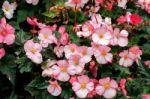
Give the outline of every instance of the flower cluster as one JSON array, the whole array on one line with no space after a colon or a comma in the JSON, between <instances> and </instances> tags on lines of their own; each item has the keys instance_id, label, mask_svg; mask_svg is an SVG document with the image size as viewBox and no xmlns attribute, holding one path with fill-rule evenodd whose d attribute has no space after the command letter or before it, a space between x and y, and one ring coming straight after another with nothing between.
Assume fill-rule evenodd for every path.
<instances>
[{"instance_id":1,"label":"flower cluster","mask_svg":"<svg viewBox=\"0 0 150 99\"><path fill-rule=\"evenodd\" d=\"M65 87L67 87L71 93L67 93L69 98L89 98L96 99L97 97L109 99L122 96L126 98L130 98L129 87L136 86L134 90L141 89L137 82L139 81L138 77L144 79L142 82L144 86L143 88L149 86L144 82L149 81L150 72L146 69L150 68L150 60L148 59L150 54L143 58L143 54L148 53L145 49L149 48L149 29L150 21L146 22L144 21L148 19L148 14L150 14L150 0L138 0L135 4L134 0L63 0L54 0L55 2L44 0L25 0L23 1L19 0L13 3L10 3L6 0L1 7L7 20L3 16L0 20L0 60L5 60L5 54L11 54L6 57L6 61L10 58L14 59L15 68L21 72L32 72L32 68L37 68L40 69L37 74L33 72L34 77L39 74L43 79L37 83L43 83L37 85L33 80L28 87L32 87L39 90L48 90L42 95L46 94L63 98L66 98L63 96ZM145 12L143 17L136 9L129 9L133 4L143 9L149 13ZM139 93L143 99L150 99L150 94L143 94ZM7 74L5 70L7 76L12 83L11 73ZM144 89L143 93L150 92L149 88ZM47 5L38 10L37 10L42 4ZM28 13L28 9L33 8L31 12L32 13ZM26 63L26 62L34 62L32 64ZM31 91L32 88L25 88ZM20 4L25 4L21 8ZM114 9L120 9L115 12ZM43 87L46 81L47 85ZM47 9L49 11L42 12ZM42 86L42 89L37 87ZM144 65L148 66L143 68ZM29 5L29 8L25 7ZM0 64L6 64L0 62ZM15 12L18 8L19 10ZM29 66L33 65L33 67Z\"/></svg>"},{"instance_id":2,"label":"flower cluster","mask_svg":"<svg viewBox=\"0 0 150 99\"><path fill-rule=\"evenodd\" d=\"M0 23L0 44L4 44L11 45L15 42L15 33L14 35L15 31L15 30L11 25L7 24L6 19L5 18L1 18ZM5 51L4 48L0 48L0 59L5 55Z\"/></svg>"}]
</instances>

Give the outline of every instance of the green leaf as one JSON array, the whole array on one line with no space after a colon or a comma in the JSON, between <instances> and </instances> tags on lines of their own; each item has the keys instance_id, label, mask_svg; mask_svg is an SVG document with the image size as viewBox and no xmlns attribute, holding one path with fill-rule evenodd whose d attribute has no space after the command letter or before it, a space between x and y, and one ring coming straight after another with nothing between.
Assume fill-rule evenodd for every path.
<instances>
[{"instance_id":1,"label":"green leaf","mask_svg":"<svg viewBox=\"0 0 150 99\"><path fill-rule=\"evenodd\" d=\"M55 18L55 17L59 16L60 12L59 10L52 10L50 11L44 12L43 15L50 18Z\"/></svg>"},{"instance_id":2,"label":"green leaf","mask_svg":"<svg viewBox=\"0 0 150 99\"><path fill-rule=\"evenodd\" d=\"M145 44L141 47L142 49L143 54L147 54L150 55L150 44L147 43Z\"/></svg>"},{"instance_id":3,"label":"green leaf","mask_svg":"<svg viewBox=\"0 0 150 99\"><path fill-rule=\"evenodd\" d=\"M12 55L7 54L5 57L0 60L0 72L1 72L6 75L7 75L9 79L12 83L13 85L15 82L15 75L16 77L15 73L16 75L16 70L15 57Z\"/></svg>"},{"instance_id":4,"label":"green leaf","mask_svg":"<svg viewBox=\"0 0 150 99\"><path fill-rule=\"evenodd\" d=\"M16 62L19 66L18 65L20 73L28 72L32 72L31 71L33 67L34 66L32 62L30 61L25 57L22 57L18 59L17 58Z\"/></svg>"},{"instance_id":5,"label":"green leaf","mask_svg":"<svg viewBox=\"0 0 150 99\"><path fill-rule=\"evenodd\" d=\"M17 32L16 37L16 44L18 45L22 45L26 40L31 38L31 35L28 34L21 29L21 30Z\"/></svg>"},{"instance_id":6,"label":"green leaf","mask_svg":"<svg viewBox=\"0 0 150 99\"><path fill-rule=\"evenodd\" d=\"M25 21L27 17L32 17L33 15L33 10L31 8L30 11L28 9L24 9L22 10L18 10L17 14L18 12L17 19L18 24L19 23Z\"/></svg>"},{"instance_id":7,"label":"green leaf","mask_svg":"<svg viewBox=\"0 0 150 99\"><path fill-rule=\"evenodd\" d=\"M126 68L118 65L114 65L115 70L119 70L120 72L120 74L124 74L128 75L132 73L129 71L129 68Z\"/></svg>"},{"instance_id":8,"label":"green leaf","mask_svg":"<svg viewBox=\"0 0 150 99\"><path fill-rule=\"evenodd\" d=\"M33 96L35 96L35 99L52 99L49 97L53 97L49 94L48 95L47 89L48 83L43 77L39 76L37 77L28 84L25 88L25 90L26 90Z\"/></svg>"},{"instance_id":9,"label":"green leaf","mask_svg":"<svg viewBox=\"0 0 150 99\"><path fill-rule=\"evenodd\" d=\"M72 32L70 34L69 32L69 37L72 43L79 44L79 38L76 33Z\"/></svg>"},{"instance_id":10,"label":"green leaf","mask_svg":"<svg viewBox=\"0 0 150 99\"><path fill-rule=\"evenodd\" d=\"M8 23L13 26L15 29L19 30L20 29L19 24L18 22L12 21Z\"/></svg>"}]
</instances>

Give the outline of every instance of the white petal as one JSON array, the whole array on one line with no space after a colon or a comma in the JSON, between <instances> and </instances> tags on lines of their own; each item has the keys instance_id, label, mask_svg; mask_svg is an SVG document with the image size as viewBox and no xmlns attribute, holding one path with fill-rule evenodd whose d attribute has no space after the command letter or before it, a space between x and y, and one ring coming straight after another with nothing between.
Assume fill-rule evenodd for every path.
<instances>
[{"instance_id":1,"label":"white petal","mask_svg":"<svg viewBox=\"0 0 150 99\"><path fill-rule=\"evenodd\" d=\"M115 95L116 97L116 90L112 88L111 88L107 90L106 89L103 95L105 98L110 99L114 97Z\"/></svg>"},{"instance_id":2,"label":"white petal","mask_svg":"<svg viewBox=\"0 0 150 99\"><path fill-rule=\"evenodd\" d=\"M39 1L40 0L32 0L32 4L35 5L37 5Z\"/></svg>"},{"instance_id":3,"label":"white petal","mask_svg":"<svg viewBox=\"0 0 150 99\"><path fill-rule=\"evenodd\" d=\"M132 65L133 64L133 60L131 59L126 59L124 62L123 66L128 67Z\"/></svg>"},{"instance_id":4,"label":"white petal","mask_svg":"<svg viewBox=\"0 0 150 99\"><path fill-rule=\"evenodd\" d=\"M126 38L120 37L118 40L118 45L122 47L129 45L128 44L128 38Z\"/></svg>"},{"instance_id":5,"label":"white petal","mask_svg":"<svg viewBox=\"0 0 150 99\"><path fill-rule=\"evenodd\" d=\"M74 90L75 92L79 90L80 88L80 84L77 82L73 82L72 85L73 92Z\"/></svg>"},{"instance_id":6,"label":"white petal","mask_svg":"<svg viewBox=\"0 0 150 99\"><path fill-rule=\"evenodd\" d=\"M56 87L56 88L51 85L49 85L48 88L48 92L54 96L59 96L60 95L62 90L60 86Z\"/></svg>"},{"instance_id":7,"label":"white petal","mask_svg":"<svg viewBox=\"0 0 150 99\"><path fill-rule=\"evenodd\" d=\"M31 4L32 2L32 0L26 0L27 3Z\"/></svg>"},{"instance_id":8,"label":"white petal","mask_svg":"<svg viewBox=\"0 0 150 99\"><path fill-rule=\"evenodd\" d=\"M88 90L86 89L81 89L77 91L76 94L79 98L86 98L87 94L88 94Z\"/></svg>"},{"instance_id":9,"label":"white petal","mask_svg":"<svg viewBox=\"0 0 150 99\"><path fill-rule=\"evenodd\" d=\"M60 72L60 68L56 65L55 64L52 68L52 71L54 75L58 75Z\"/></svg>"},{"instance_id":10,"label":"white petal","mask_svg":"<svg viewBox=\"0 0 150 99\"><path fill-rule=\"evenodd\" d=\"M120 36L127 37L128 37L128 31L124 30L123 29L120 33Z\"/></svg>"},{"instance_id":11,"label":"white petal","mask_svg":"<svg viewBox=\"0 0 150 99\"><path fill-rule=\"evenodd\" d=\"M102 96L105 90L103 86L97 86L96 89L95 89L97 94L101 96L101 94Z\"/></svg>"},{"instance_id":12,"label":"white petal","mask_svg":"<svg viewBox=\"0 0 150 99\"><path fill-rule=\"evenodd\" d=\"M108 62L112 62L113 55L110 53L108 53L105 57L105 58Z\"/></svg>"},{"instance_id":13,"label":"white petal","mask_svg":"<svg viewBox=\"0 0 150 99\"><path fill-rule=\"evenodd\" d=\"M68 69L68 73L71 75L75 75L76 73L76 67L74 66L69 66Z\"/></svg>"},{"instance_id":14,"label":"white petal","mask_svg":"<svg viewBox=\"0 0 150 99\"><path fill-rule=\"evenodd\" d=\"M64 81L64 82L69 80L70 76L66 73L61 72L58 76L58 80L63 81Z\"/></svg>"},{"instance_id":15,"label":"white petal","mask_svg":"<svg viewBox=\"0 0 150 99\"><path fill-rule=\"evenodd\" d=\"M92 40L97 43L99 40L99 38L97 34L93 34L92 36Z\"/></svg>"},{"instance_id":16,"label":"white petal","mask_svg":"<svg viewBox=\"0 0 150 99\"><path fill-rule=\"evenodd\" d=\"M91 61L91 56L85 56L81 58L81 62L82 61L85 63L87 63Z\"/></svg>"},{"instance_id":17,"label":"white petal","mask_svg":"<svg viewBox=\"0 0 150 99\"><path fill-rule=\"evenodd\" d=\"M110 41L111 40L105 39L98 39L100 40L96 43L103 45L108 45Z\"/></svg>"},{"instance_id":18,"label":"white petal","mask_svg":"<svg viewBox=\"0 0 150 99\"><path fill-rule=\"evenodd\" d=\"M97 57L96 58L97 62L100 64L106 64L107 62L104 56L99 56Z\"/></svg>"},{"instance_id":19,"label":"white petal","mask_svg":"<svg viewBox=\"0 0 150 99\"><path fill-rule=\"evenodd\" d=\"M86 88L89 90L87 91L92 91L94 88L94 83L93 82L89 82L86 86Z\"/></svg>"}]
</instances>

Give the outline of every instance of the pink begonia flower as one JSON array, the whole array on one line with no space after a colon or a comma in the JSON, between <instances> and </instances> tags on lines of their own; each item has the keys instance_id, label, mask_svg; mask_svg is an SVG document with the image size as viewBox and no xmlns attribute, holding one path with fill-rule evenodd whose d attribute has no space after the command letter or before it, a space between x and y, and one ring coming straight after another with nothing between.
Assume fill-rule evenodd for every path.
<instances>
[{"instance_id":1,"label":"pink begonia flower","mask_svg":"<svg viewBox=\"0 0 150 99\"><path fill-rule=\"evenodd\" d=\"M108 2L107 4L107 8L110 12L112 10L113 6L113 2Z\"/></svg>"},{"instance_id":2,"label":"pink begonia flower","mask_svg":"<svg viewBox=\"0 0 150 99\"><path fill-rule=\"evenodd\" d=\"M121 79L120 83L120 87L125 97L126 95L127 97L127 92L125 88L126 80L127 79Z\"/></svg>"},{"instance_id":3,"label":"pink begonia flower","mask_svg":"<svg viewBox=\"0 0 150 99\"><path fill-rule=\"evenodd\" d=\"M71 83L72 85L72 83L77 81L77 77L75 76L71 76L70 80L68 81Z\"/></svg>"},{"instance_id":4,"label":"pink begonia flower","mask_svg":"<svg viewBox=\"0 0 150 99\"><path fill-rule=\"evenodd\" d=\"M94 35L93 33L92 38L93 42L97 43L101 45L108 45L109 44L111 39L111 35L109 31L103 26L101 27L100 27L96 29Z\"/></svg>"},{"instance_id":5,"label":"pink begonia flower","mask_svg":"<svg viewBox=\"0 0 150 99\"><path fill-rule=\"evenodd\" d=\"M118 1L118 6L124 9L126 9L126 5L128 1L129 0L118 0L117 3Z\"/></svg>"},{"instance_id":6,"label":"pink begonia flower","mask_svg":"<svg viewBox=\"0 0 150 99\"><path fill-rule=\"evenodd\" d=\"M68 62L69 60L69 65L68 70L69 68L69 73L70 75L81 74L84 69L85 65L85 61L84 63L80 55L72 55L72 57L71 55L69 59Z\"/></svg>"},{"instance_id":7,"label":"pink begonia flower","mask_svg":"<svg viewBox=\"0 0 150 99\"><path fill-rule=\"evenodd\" d=\"M142 97L142 99L150 99L150 94L144 94Z\"/></svg>"},{"instance_id":8,"label":"pink begonia flower","mask_svg":"<svg viewBox=\"0 0 150 99\"><path fill-rule=\"evenodd\" d=\"M30 40L26 41L24 45L24 49L28 58L32 60L34 63L38 64L42 63L43 59L42 61L42 56L40 52L42 51L42 46L38 43L34 43L33 40Z\"/></svg>"},{"instance_id":9,"label":"pink begonia flower","mask_svg":"<svg viewBox=\"0 0 150 99\"><path fill-rule=\"evenodd\" d=\"M86 63L90 62L92 58L93 52L92 48L90 47L85 46L81 46L77 48L78 53L81 57L81 60Z\"/></svg>"},{"instance_id":10,"label":"pink begonia flower","mask_svg":"<svg viewBox=\"0 0 150 99\"><path fill-rule=\"evenodd\" d=\"M117 24L124 24L126 21L126 16L122 16L118 17L116 21L119 23Z\"/></svg>"},{"instance_id":11,"label":"pink begonia flower","mask_svg":"<svg viewBox=\"0 0 150 99\"><path fill-rule=\"evenodd\" d=\"M92 42L91 45L94 51L94 52L100 48L98 47L102 46L96 43Z\"/></svg>"},{"instance_id":12,"label":"pink begonia flower","mask_svg":"<svg viewBox=\"0 0 150 99\"><path fill-rule=\"evenodd\" d=\"M6 53L4 48L0 48L0 59L2 59L5 55Z\"/></svg>"},{"instance_id":13,"label":"pink begonia flower","mask_svg":"<svg viewBox=\"0 0 150 99\"><path fill-rule=\"evenodd\" d=\"M122 47L123 47L127 46L128 42L128 32L125 30L120 31L120 29L119 28L115 28L113 33L112 34L111 45L118 45Z\"/></svg>"},{"instance_id":14,"label":"pink begonia flower","mask_svg":"<svg viewBox=\"0 0 150 99\"><path fill-rule=\"evenodd\" d=\"M97 85L96 89L95 89L97 94L101 96L104 96L105 98L110 99L116 96L117 90L118 89L118 85L116 81L114 80L112 80L108 77L104 78L99 80L99 84Z\"/></svg>"},{"instance_id":15,"label":"pink begonia flower","mask_svg":"<svg viewBox=\"0 0 150 99\"><path fill-rule=\"evenodd\" d=\"M103 3L104 0L95 0L95 2L97 5L101 5L99 4Z\"/></svg>"},{"instance_id":16,"label":"pink begonia flower","mask_svg":"<svg viewBox=\"0 0 150 99\"><path fill-rule=\"evenodd\" d=\"M146 66L147 65L149 69L150 67L150 60L148 60L144 62Z\"/></svg>"},{"instance_id":17,"label":"pink begonia flower","mask_svg":"<svg viewBox=\"0 0 150 99\"><path fill-rule=\"evenodd\" d=\"M67 32L66 33L66 28L64 26L60 26L62 27L59 27L60 36L59 41L59 43L63 45L67 45L69 42L69 36Z\"/></svg>"},{"instance_id":18,"label":"pink begonia flower","mask_svg":"<svg viewBox=\"0 0 150 99\"><path fill-rule=\"evenodd\" d=\"M56 64L58 62L55 60L48 59L46 63L46 65L45 63L42 67L42 69L46 69Z\"/></svg>"},{"instance_id":19,"label":"pink begonia flower","mask_svg":"<svg viewBox=\"0 0 150 99\"><path fill-rule=\"evenodd\" d=\"M4 13L4 15L7 17L5 18L11 19L13 17L14 11L15 9L16 11L17 3L15 2L10 4L7 0L5 1L4 2L2 6L2 9Z\"/></svg>"},{"instance_id":20,"label":"pink begonia flower","mask_svg":"<svg viewBox=\"0 0 150 99\"><path fill-rule=\"evenodd\" d=\"M100 14L93 14L90 21L89 20L90 23L94 28L95 29L100 27L102 23L103 20Z\"/></svg>"},{"instance_id":21,"label":"pink begonia flower","mask_svg":"<svg viewBox=\"0 0 150 99\"><path fill-rule=\"evenodd\" d=\"M58 62L57 60L57 65L52 66L52 70L53 74L57 80L65 82L69 80L70 78L70 76L68 72L69 72L69 68L68 70L69 65L67 61L65 60L59 60Z\"/></svg>"},{"instance_id":22,"label":"pink begonia flower","mask_svg":"<svg viewBox=\"0 0 150 99\"><path fill-rule=\"evenodd\" d=\"M80 37L87 37L92 36L90 35L94 32L94 28L89 22L85 22L82 26L82 31L77 32L77 35Z\"/></svg>"},{"instance_id":23,"label":"pink begonia flower","mask_svg":"<svg viewBox=\"0 0 150 99\"><path fill-rule=\"evenodd\" d=\"M131 13L130 20L131 20L130 23L131 24L136 26L137 25L143 22L143 18L139 15L135 13L133 13L132 15Z\"/></svg>"},{"instance_id":24,"label":"pink begonia flower","mask_svg":"<svg viewBox=\"0 0 150 99\"><path fill-rule=\"evenodd\" d=\"M10 25L6 23L6 19L4 18L3 17L0 21L0 43L7 43L5 44L10 45L14 43L15 39L15 35L14 32L15 34L15 29Z\"/></svg>"},{"instance_id":25,"label":"pink begonia flower","mask_svg":"<svg viewBox=\"0 0 150 99\"><path fill-rule=\"evenodd\" d=\"M37 33L39 32L35 29L35 26L38 24L37 19L38 18L32 18L32 19L28 17L27 16L27 20L28 24L32 25L34 27L29 31L34 34Z\"/></svg>"},{"instance_id":26,"label":"pink begonia flower","mask_svg":"<svg viewBox=\"0 0 150 99\"><path fill-rule=\"evenodd\" d=\"M99 64L107 64L109 61L111 64L113 57L112 53L109 53L111 49L110 47L106 46L100 46L99 49L94 52L94 55L96 59Z\"/></svg>"},{"instance_id":27,"label":"pink begonia flower","mask_svg":"<svg viewBox=\"0 0 150 99\"><path fill-rule=\"evenodd\" d=\"M126 50L122 52L118 55L122 58L119 60L119 65L126 67L128 67L132 66L133 62L134 62L133 58L134 58L132 54L132 53L127 50Z\"/></svg>"},{"instance_id":28,"label":"pink begonia flower","mask_svg":"<svg viewBox=\"0 0 150 99\"><path fill-rule=\"evenodd\" d=\"M61 94L62 90L61 86L59 85L57 81L49 81L49 84L47 89L50 94L54 96L59 96Z\"/></svg>"},{"instance_id":29,"label":"pink begonia flower","mask_svg":"<svg viewBox=\"0 0 150 99\"><path fill-rule=\"evenodd\" d=\"M54 48L54 53L58 56L56 57L60 57L59 58L63 56L64 48L64 46L57 46Z\"/></svg>"},{"instance_id":30,"label":"pink begonia flower","mask_svg":"<svg viewBox=\"0 0 150 99\"><path fill-rule=\"evenodd\" d=\"M38 24L37 19L38 18L32 18L32 19L29 17L27 17L27 20L28 24L35 26Z\"/></svg>"},{"instance_id":31,"label":"pink begonia flower","mask_svg":"<svg viewBox=\"0 0 150 99\"><path fill-rule=\"evenodd\" d=\"M142 58L140 57L142 54L142 50L140 50L139 46L135 46L137 45L134 46L130 48L129 49L129 53L130 51L134 58L134 62L135 60L137 64L139 64L138 61L138 60Z\"/></svg>"},{"instance_id":32,"label":"pink begonia flower","mask_svg":"<svg viewBox=\"0 0 150 99\"><path fill-rule=\"evenodd\" d=\"M39 2L39 0L26 0L26 1L28 4L37 5Z\"/></svg>"},{"instance_id":33,"label":"pink begonia flower","mask_svg":"<svg viewBox=\"0 0 150 99\"><path fill-rule=\"evenodd\" d=\"M38 37L39 41L40 39L40 43L44 48L48 47L48 44L56 43L57 45L57 40L54 34L53 34L51 29L47 27L46 27L44 28L43 28L40 30L38 34L39 34Z\"/></svg>"},{"instance_id":34,"label":"pink begonia flower","mask_svg":"<svg viewBox=\"0 0 150 99\"><path fill-rule=\"evenodd\" d=\"M69 0L64 4L67 6L74 8L80 8L81 6L81 8L90 0Z\"/></svg>"},{"instance_id":35,"label":"pink begonia flower","mask_svg":"<svg viewBox=\"0 0 150 99\"><path fill-rule=\"evenodd\" d=\"M94 89L93 90L89 92L87 97L91 99L94 99L94 96L98 95L97 94L95 88L99 83L99 81L95 79L91 79L91 80L94 84Z\"/></svg>"},{"instance_id":36,"label":"pink begonia flower","mask_svg":"<svg viewBox=\"0 0 150 99\"><path fill-rule=\"evenodd\" d=\"M104 21L107 25L111 25L112 23L111 22L111 18L110 17L106 17Z\"/></svg>"},{"instance_id":37,"label":"pink begonia flower","mask_svg":"<svg viewBox=\"0 0 150 99\"><path fill-rule=\"evenodd\" d=\"M128 12L125 14L127 15L121 16L118 18L117 19L118 24L124 24L126 21L128 24L132 21L131 20L130 18L131 14L132 13Z\"/></svg>"},{"instance_id":38,"label":"pink begonia flower","mask_svg":"<svg viewBox=\"0 0 150 99\"><path fill-rule=\"evenodd\" d=\"M53 74L52 68L47 68L42 71L42 76L45 77L51 77Z\"/></svg>"},{"instance_id":39,"label":"pink begonia flower","mask_svg":"<svg viewBox=\"0 0 150 99\"><path fill-rule=\"evenodd\" d=\"M75 44L68 44L70 45L66 45L64 48L65 57L68 59L71 55L74 55L78 53L77 50L78 46Z\"/></svg>"},{"instance_id":40,"label":"pink begonia flower","mask_svg":"<svg viewBox=\"0 0 150 99\"><path fill-rule=\"evenodd\" d=\"M86 98L88 94L88 93L94 89L94 83L90 80L88 76L84 75L80 76L78 76L77 79L77 81L74 81L72 84L72 88L76 95L80 98Z\"/></svg>"},{"instance_id":41,"label":"pink begonia flower","mask_svg":"<svg viewBox=\"0 0 150 99\"><path fill-rule=\"evenodd\" d=\"M150 0L138 0L137 3L137 5L141 7L143 9L148 12L149 15L150 13Z\"/></svg>"}]
</instances>

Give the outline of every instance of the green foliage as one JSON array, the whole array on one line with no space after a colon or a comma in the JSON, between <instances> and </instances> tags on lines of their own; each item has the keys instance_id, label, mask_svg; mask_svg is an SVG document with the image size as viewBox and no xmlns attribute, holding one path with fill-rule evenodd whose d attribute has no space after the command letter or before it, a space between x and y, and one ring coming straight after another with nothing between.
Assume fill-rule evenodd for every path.
<instances>
[{"instance_id":1,"label":"green foliage","mask_svg":"<svg viewBox=\"0 0 150 99\"><path fill-rule=\"evenodd\" d=\"M34 65L33 64L30 60L25 57L22 57L16 60L16 64L17 64L20 71L20 73L27 72L31 72L32 69Z\"/></svg>"},{"instance_id":2,"label":"green foliage","mask_svg":"<svg viewBox=\"0 0 150 99\"><path fill-rule=\"evenodd\" d=\"M28 33L24 32L21 28L20 31L19 30L16 34L16 44L22 46L20 45L24 44L25 41L31 38L31 33Z\"/></svg>"},{"instance_id":3,"label":"green foliage","mask_svg":"<svg viewBox=\"0 0 150 99\"><path fill-rule=\"evenodd\" d=\"M16 65L14 59L15 61L15 57L12 55L6 55L6 57L2 58L0 61L0 72L8 77L12 84L15 84L16 68Z\"/></svg>"}]
</instances>

